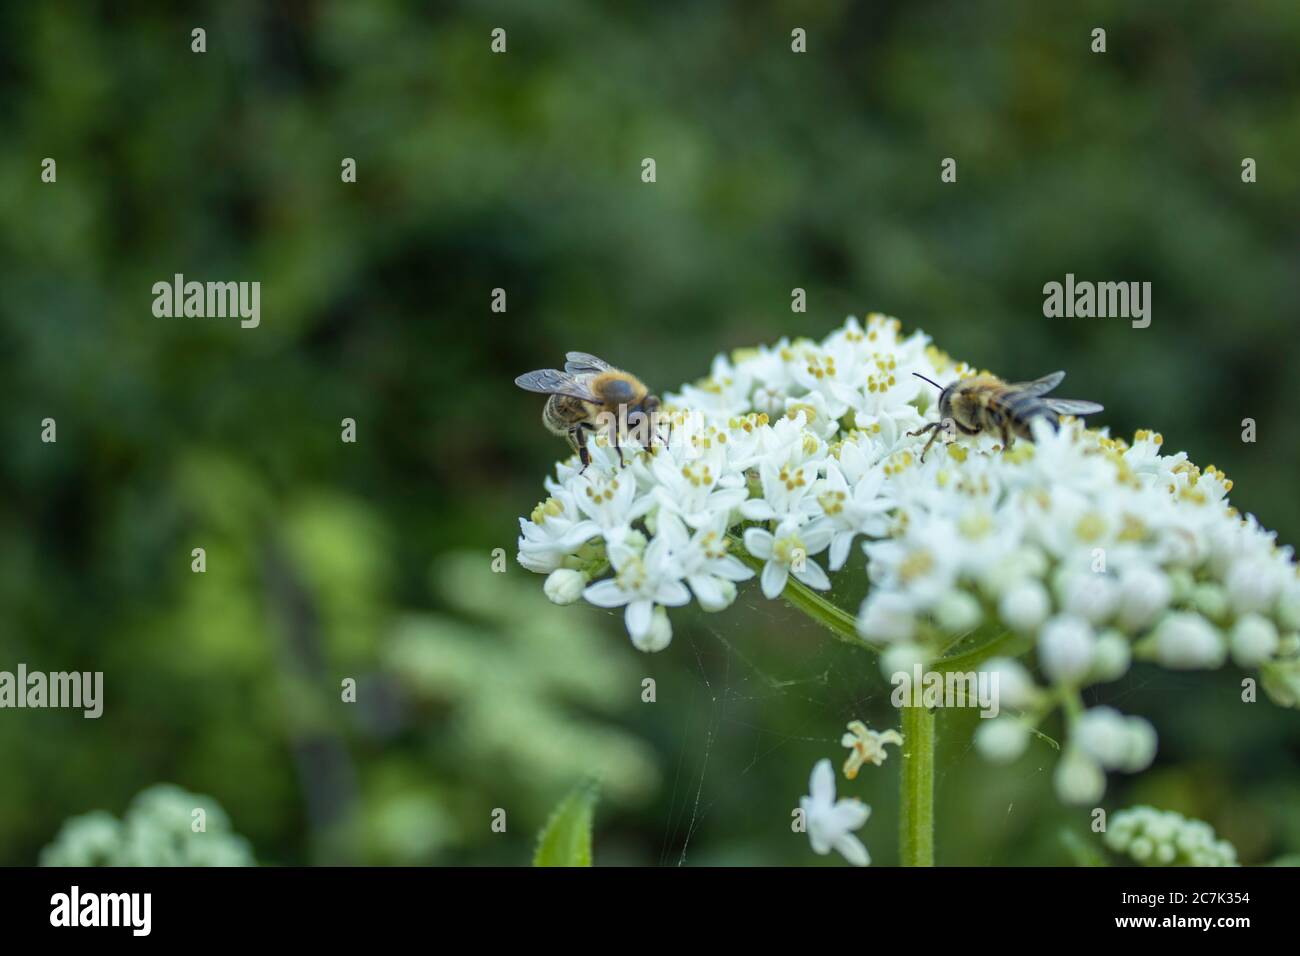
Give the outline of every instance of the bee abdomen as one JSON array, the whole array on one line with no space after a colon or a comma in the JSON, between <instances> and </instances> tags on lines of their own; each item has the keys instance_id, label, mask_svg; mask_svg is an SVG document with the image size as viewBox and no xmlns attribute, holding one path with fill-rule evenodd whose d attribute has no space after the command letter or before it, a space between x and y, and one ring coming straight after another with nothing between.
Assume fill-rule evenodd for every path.
<instances>
[{"instance_id":1,"label":"bee abdomen","mask_svg":"<svg viewBox=\"0 0 1300 956\"><path fill-rule=\"evenodd\" d=\"M1036 396L1018 393L1010 396L1002 404L1001 413L1009 424L1022 437L1030 437L1030 423L1036 418L1044 418L1055 428L1059 422L1058 417L1045 402Z\"/></svg>"},{"instance_id":2,"label":"bee abdomen","mask_svg":"<svg viewBox=\"0 0 1300 956\"><path fill-rule=\"evenodd\" d=\"M555 435L566 435L573 426L587 418L586 405L579 400L567 396L551 395L543 408L542 420L546 428Z\"/></svg>"}]
</instances>

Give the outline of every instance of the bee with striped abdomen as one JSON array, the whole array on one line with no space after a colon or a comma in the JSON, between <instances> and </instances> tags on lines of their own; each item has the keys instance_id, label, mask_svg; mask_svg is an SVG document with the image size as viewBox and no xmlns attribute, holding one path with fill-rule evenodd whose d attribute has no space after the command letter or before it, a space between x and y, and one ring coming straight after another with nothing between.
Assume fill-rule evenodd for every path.
<instances>
[{"instance_id":1,"label":"bee with striped abdomen","mask_svg":"<svg viewBox=\"0 0 1300 956\"><path fill-rule=\"evenodd\" d=\"M619 434L630 421L634 430L647 429L644 445L648 446L652 437L652 417L661 403L636 376L612 366L596 356L582 352L568 352L564 370L540 369L518 376L514 381L521 389L549 395L542 417L545 427L554 434L564 436L578 453L584 470L590 463L586 433L606 429L622 463Z\"/></svg>"},{"instance_id":2,"label":"bee with striped abdomen","mask_svg":"<svg viewBox=\"0 0 1300 956\"><path fill-rule=\"evenodd\" d=\"M918 373L913 374L941 390L938 403L940 419L908 434L914 436L932 432L921 454L921 460L948 422L964 434L974 435L986 430L1000 433L1004 449L1009 448L1016 436L1028 439L1032 436L1030 425L1035 418L1042 418L1056 428L1061 415L1081 416L1101 412L1104 407L1095 402L1043 397L1059 385L1065 376L1064 371L1056 371L1031 382L1008 383L990 374L978 375L955 382L946 388Z\"/></svg>"}]
</instances>

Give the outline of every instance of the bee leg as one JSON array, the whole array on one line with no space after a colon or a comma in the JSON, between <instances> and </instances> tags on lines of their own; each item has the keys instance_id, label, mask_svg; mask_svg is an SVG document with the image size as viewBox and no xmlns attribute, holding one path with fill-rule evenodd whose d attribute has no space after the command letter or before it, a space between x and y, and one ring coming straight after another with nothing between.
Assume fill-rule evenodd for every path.
<instances>
[{"instance_id":1,"label":"bee leg","mask_svg":"<svg viewBox=\"0 0 1300 956\"><path fill-rule=\"evenodd\" d=\"M1007 426L1004 422L1000 428L1003 448L1004 453L1010 449L1013 440Z\"/></svg>"},{"instance_id":2,"label":"bee leg","mask_svg":"<svg viewBox=\"0 0 1300 956\"><path fill-rule=\"evenodd\" d=\"M647 449L655 443L657 425L657 414L660 404L658 397L651 395L644 400L641 407L646 427L646 439L642 446Z\"/></svg>"},{"instance_id":3,"label":"bee leg","mask_svg":"<svg viewBox=\"0 0 1300 956\"><path fill-rule=\"evenodd\" d=\"M909 437L921 435L930 432L930 437L925 445L920 457L923 464L925 455L933 444L939 433L939 429L942 427L940 422L932 422L914 431L907 433Z\"/></svg>"},{"instance_id":4,"label":"bee leg","mask_svg":"<svg viewBox=\"0 0 1300 956\"><path fill-rule=\"evenodd\" d=\"M941 433L942 429L937 426L931 433L929 438L924 447L920 456L920 462L924 464L924 459L926 454L934 443Z\"/></svg>"},{"instance_id":5,"label":"bee leg","mask_svg":"<svg viewBox=\"0 0 1300 956\"><path fill-rule=\"evenodd\" d=\"M569 433L569 439L578 452L582 465L579 474L582 474L590 464L590 454L586 442L586 428L585 423L572 428Z\"/></svg>"}]
</instances>

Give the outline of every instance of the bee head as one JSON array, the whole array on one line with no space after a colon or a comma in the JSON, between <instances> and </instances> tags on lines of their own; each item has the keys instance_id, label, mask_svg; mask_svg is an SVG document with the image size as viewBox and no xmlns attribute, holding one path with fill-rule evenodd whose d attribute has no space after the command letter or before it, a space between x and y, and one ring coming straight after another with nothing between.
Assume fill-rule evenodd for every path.
<instances>
[{"instance_id":1,"label":"bee head","mask_svg":"<svg viewBox=\"0 0 1300 956\"><path fill-rule=\"evenodd\" d=\"M939 390L939 414L944 416L952 398L953 386L949 385L946 389L932 378L928 378L919 372L913 372L920 380L929 382Z\"/></svg>"},{"instance_id":2,"label":"bee head","mask_svg":"<svg viewBox=\"0 0 1300 956\"><path fill-rule=\"evenodd\" d=\"M945 388L932 380L918 373L912 372L915 376L932 385L940 390L938 402L939 414L941 419L952 417L951 400L956 383Z\"/></svg>"}]
</instances>

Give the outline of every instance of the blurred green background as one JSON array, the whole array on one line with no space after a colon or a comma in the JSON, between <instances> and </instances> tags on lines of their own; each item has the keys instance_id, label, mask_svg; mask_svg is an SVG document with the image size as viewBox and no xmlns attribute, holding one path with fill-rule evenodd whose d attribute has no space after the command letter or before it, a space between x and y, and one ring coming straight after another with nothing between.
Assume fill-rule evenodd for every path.
<instances>
[{"instance_id":1,"label":"blurred green background","mask_svg":"<svg viewBox=\"0 0 1300 956\"><path fill-rule=\"evenodd\" d=\"M704 374L715 352L791 334L821 337L850 313L890 312L964 360L1019 379L1066 367L1069 395L1102 401L1117 433L1145 426L1235 479L1234 501L1292 542L1300 539L1297 327L1300 311L1300 8L1293 2L910 2L256 2L48 3L0 5L0 669L104 670L107 703L98 722L64 711L0 711L0 863L32 864L66 817L101 808L119 816L149 784L170 782L216 799L262 863L472 864L525 862L550 808L587 773L605 777L594 853L602 864L824 864L788 825L816 758L844 759L838 740L848 719L893 722L877 664L750 591L726 614L676 613L672 648L648 657L630 647L617 612L547 605L538 578L514 564L514 538L562 444L539 426L540 400L513 387L512 376L582 348L631 367L661 391ZM1153 719L1162 736L1158 764L1135 780L1112 776L1106 807L1148 802L1209 820L1253 864L1300 851L1300 754L1294 713L1239 702L1235 677L1139 669L1092 697ZM985 766L969 748L970 719L941 714L938 861L965 864L1070 863L1062 830L1086 834L1086 814L1061 808L1050 791L1055 752L1040 742L1010 770ZM173 277L262 282L262 326L243 331L235 320L154 318L151 285ZM1070 271L1081 279L1151 281L1153 323L1042 317L1042 287ZM839 787L876 808L862 835L878 863L895 861L897 759ZM358 680L358 703L340 703L342 678ZM39 182L42 158L57 159L57 184ZM958 182L940 183L942 158L957 158ZM488 51L494 27L507 29L507 54ZM43 418L57 419L58 444L39 441ZM790 312L793 287L807 289L808 313ZM193 547L207 549L207 573L190 573ZM342 418L357 420L357 444L340 442ZM190 52L192 28L207 29L207 53ZM342 158L356 158L358 182L340 182ZM1095 26L1108 30L1106 54L1089 51ZM641 183L642 158L656 159L658 183ZM807 30L807 54L790 52L793 28ZM1242 418L1258 422L1258 443L1241 442ZM657 680L657 703L641 703L642 678ZM507 290L508 312L490 312L492 289ZM507 833L490 832L495 807L508 810ZM1258 183L1240 180L1245 156L1258 162ZM506 551L508 571L491 573L494 548Z\"/></svg>"}]
</instances>

